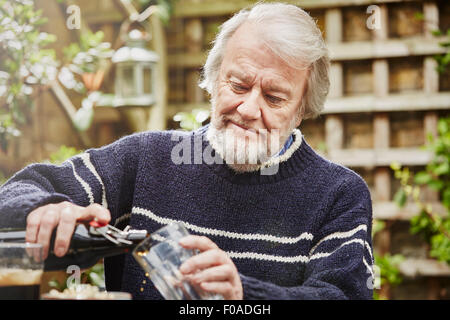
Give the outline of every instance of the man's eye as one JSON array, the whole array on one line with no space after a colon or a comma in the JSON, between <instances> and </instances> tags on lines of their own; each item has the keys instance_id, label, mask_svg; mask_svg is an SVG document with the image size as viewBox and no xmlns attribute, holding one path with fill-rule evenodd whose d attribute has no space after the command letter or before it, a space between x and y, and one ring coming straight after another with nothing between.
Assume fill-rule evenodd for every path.
<instances>
[{"instance_id":1,"label":"man's eye","mask_svg":"<svg viewBox=\"0 0 450 320\"><path fill-rule=\"evenodd\" d=\"M266 95L266 98L270 103L275 104L280 104L283 100L284 99L274 96L270 95Z\"/></svg>"},{"instance_id":2,"label":"man's eye","mask_svg":"<svg viewBox=\"0 0 450 320\"><path fill-rule=\"evenodd\" d=\"M243 92L247 90L247 88L246 87L235 82L231 82L230 80L230 84L233 90L239 92Z\"/></svg>"}]
</instances>

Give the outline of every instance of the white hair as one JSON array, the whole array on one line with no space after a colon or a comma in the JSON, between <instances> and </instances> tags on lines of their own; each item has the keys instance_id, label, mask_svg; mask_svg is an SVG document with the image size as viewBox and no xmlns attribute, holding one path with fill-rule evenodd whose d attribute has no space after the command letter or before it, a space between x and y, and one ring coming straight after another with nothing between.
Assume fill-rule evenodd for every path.
<instances>
[{"instance_id":1,"label":"white hair","mask_svg":"<svg viewBox=\"0 0 450 320\"><path fill-rule=\"evenodd\" d=\"M199 85L212 96L214 88L217 82L227 43L237 29L245 22L256 23L262 40L271 51L293 67L297 69L309 68L309 75L306 90L299 111L304 119L317 117L322 110L330 86L328 73L330 63L328 50L322 36L321 32L312 18L305 11L294 5L278 3L259 3L249 9L243 9L221 25L219 32L214 41L203 69L203 77Z\"/></svg>"}]
</instances>

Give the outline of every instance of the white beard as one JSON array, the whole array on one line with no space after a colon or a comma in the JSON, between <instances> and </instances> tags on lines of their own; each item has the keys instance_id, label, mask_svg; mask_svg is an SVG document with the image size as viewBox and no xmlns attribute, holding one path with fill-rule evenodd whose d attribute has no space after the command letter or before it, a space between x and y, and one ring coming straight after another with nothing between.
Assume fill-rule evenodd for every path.
<instances>
[{"instance_id":1,"label":"white beard","mask_svg":"<svg viewBox=\"0 0 450 320\"><path fill-rule=\"evenodd\" d=\"M207 138L214 149L224 160L228 166L238 173L257 171L272 157L280 151L283 143L287 139L294 129L295 125L284 132L284 136L280 137L280 130L272 130L269 132L266 130L260 130L257 132L257 139L251 139L245 135L239 136L235 135L233 130L225 128L226 118L222 116L216 117L213 110L211 121L207 134Z\"/></svg>"}]
</instances>

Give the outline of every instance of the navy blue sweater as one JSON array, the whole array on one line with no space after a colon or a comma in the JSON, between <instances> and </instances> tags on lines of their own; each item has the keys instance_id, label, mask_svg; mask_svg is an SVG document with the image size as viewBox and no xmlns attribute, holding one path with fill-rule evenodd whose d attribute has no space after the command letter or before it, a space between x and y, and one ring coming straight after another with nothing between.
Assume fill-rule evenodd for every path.
<instances>
[{"instance_id":1,"label":"navy blue sweater","mask_svg":"<svg viewBox=\"0 0 450 320\"><path fill-rule=\"evenodd\" d=\"M121 227L128 225L151 232L173 221L182 221L192 234L207 236L229 255L236 265L242 281L245 299L372 299L373 262L371 234L372 213L370 193L364 180L351 170L328 161L314 152L297 129L294 133L294 141L287 151L271 164L278 169L271 174L263 174L259 171L249 173L237 174L219 159L205 137L207 126L193 132L169 131L136 133L99 149L91 149L66 161L62 165L32 164L17 173L0 188L0 227L25 227L27 214L37 207L50 203L70 201L83 207L96 202L108 208L112 217L111 223ZM131 292L134 299L162 299L160 294L146 277L144 272L130 254L105 259L105 272L107 289ZM186 149L180 151L182 143Z\"/></svg>"}]
</instances>

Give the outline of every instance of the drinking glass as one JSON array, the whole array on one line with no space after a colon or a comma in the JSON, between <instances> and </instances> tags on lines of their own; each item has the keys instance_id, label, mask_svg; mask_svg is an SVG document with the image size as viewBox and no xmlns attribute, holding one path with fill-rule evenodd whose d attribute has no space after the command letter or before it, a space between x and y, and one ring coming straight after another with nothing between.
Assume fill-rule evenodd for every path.
<instances>
[{"instance_id":1,"label":"drinking glass","mask_svg":"<svg viewBox=\"0 0 450 320\"><path fill-rule=\"evenodd\" d=\"M33 243L11 243L0 243L0 300L37 300L40 296L40 287L44 264L42 258L42 245Z\"/></svg>"},{"instance_id":2,"label":"drinking glass","mask_svg":"<svg viewBox=\"0 0 450 320\"><path fill-rule=\"evenodd\" d=\"M205 291L196 285L183 278L179 268L186 260L198 253L198 250L190 250L184 248L177 242L182 238L190 234L183 225L179 223L172 223L154 232L133 250L133 256L141 266L148 274L150 279L165 299L170 300L221 300L224 298L219 294L213 294Z\"/></svg>"}]
</instances>

